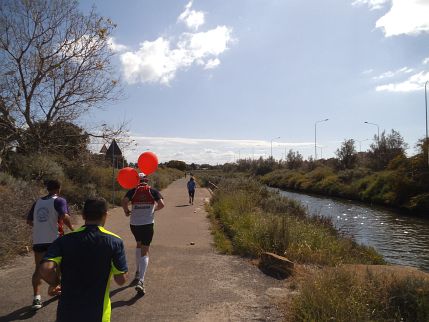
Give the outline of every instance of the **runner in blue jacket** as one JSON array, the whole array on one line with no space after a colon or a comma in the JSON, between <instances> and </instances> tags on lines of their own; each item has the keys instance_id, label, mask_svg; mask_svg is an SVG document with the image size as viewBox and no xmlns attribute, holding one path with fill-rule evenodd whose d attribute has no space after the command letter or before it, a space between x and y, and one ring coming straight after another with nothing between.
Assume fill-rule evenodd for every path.
<instances>
[{"instance_id":1,"label":"runner in blue jacket","mask_svg":"<svg viewBox=\"0 0 429 322\"><path fill-rule=\"evenodd\" d=\"M189 197L189 204L191 204L193 205L194 198L196 186L196 183L194 177L191 177L187 184L188 191Z\"/></svg>"}]
</instances>

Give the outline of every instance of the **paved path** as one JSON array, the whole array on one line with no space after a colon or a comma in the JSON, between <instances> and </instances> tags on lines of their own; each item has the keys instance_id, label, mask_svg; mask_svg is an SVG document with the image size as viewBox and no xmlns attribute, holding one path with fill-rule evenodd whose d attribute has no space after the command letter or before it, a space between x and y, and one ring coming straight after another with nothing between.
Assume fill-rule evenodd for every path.
<instances>
[{"instance_id":1,"label":"paved path","mask_svg":"<svg viewBox=\"0 0 429 322\"><path fill-rule=\"evenodd\" d=\"M187 205L186 179L180 179L161 192L167 206L156 214L155 234L151 249L149 267L146 276L146 295L141 298L135 296L134 288L128 286L118 287L111 282L112 322L153 321L247 321L251 320L266 321L281 320L281 314L274 304L284 293L283 282L267 277L247 261L238 257L217 254L213 248L204 203L209 197L209 192L205 189L197 189L194 206ZM35 313L28 307L32 299L31 276L33 265L32 255L18 258L12 266L4 268L0 271L0 321L54 321L57 303L55 299L49 299L46 295L47 286L43 286L44 307ZM129 222L121 208L110 210L106 228L122 237L125 244L131 279L135 270L135 244L129 228Z\"/></svg>"}]
</instances>

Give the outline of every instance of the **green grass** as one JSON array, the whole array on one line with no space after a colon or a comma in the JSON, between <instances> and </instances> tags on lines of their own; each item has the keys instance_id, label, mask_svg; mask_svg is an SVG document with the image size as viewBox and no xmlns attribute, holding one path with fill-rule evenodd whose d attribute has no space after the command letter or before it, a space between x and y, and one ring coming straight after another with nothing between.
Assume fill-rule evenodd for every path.
<instances>
[{"instance_id":1,"label":"green grass","mask_svg":"<svg viewBox=\"0 0 429 322\"><path fill-rule=\"evenodd\" d=\"M212 199L209 210L213 223L215 219L215 236L219 235L223 236L219 244L225 244L223 239L227 238L231 242L232 253L250 257L257 257L263 252L267 251L282 255L286 255L289 259L298 263L305 263L321 265L336 265L342 263L358 263L379 264L384 262L381 256L372 248L356 244L352 239L339 235L333 227L330 221L324 218L307 217L304 209L296 202L281 196L277 193L267 189L257 182L248 178L241 179L226 179L220 182L219 187Z\"/></svg>"},{"instance_id":2,"label":"green grass","mask_svg":"<svg viewBox=\"0 0 429 322\"><path fill-rule=\"evenodd\" d=\"M320 166L312 170L298 169L300 170L278 169L273 171L261 177L261 182L270 186L282 189L288 189L350 199L387 206L399 208L427 216L429 204L429 196L427 193L427 185L426 180L422 180L418 181L416 175L412 175L410 169L388 169L381 171L375 172L365 168L359 168L339 171L335 171L327 166Z\"/></svg>"}]
</instances>

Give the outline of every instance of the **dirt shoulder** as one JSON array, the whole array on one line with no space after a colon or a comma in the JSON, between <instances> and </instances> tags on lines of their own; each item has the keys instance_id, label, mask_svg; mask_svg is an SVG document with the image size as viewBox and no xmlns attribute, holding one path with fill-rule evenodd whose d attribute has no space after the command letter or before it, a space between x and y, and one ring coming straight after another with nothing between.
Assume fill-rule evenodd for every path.
<instances>
[{"instance_id":1,"label":"dirt shoulder","mask_svg":"<svg viewBox=\"0 0 429 322\"><path fill-rule=\"evenodd\" d=\"M210 196L206 189L201 188L196 190L195 203L191 206L187 204L186 179L180 179L161 192L167 206L156 214L155 234L151 249L149 266L146 278L146 295L142 298L135 297L134 287L117 287L111 283L112 321L204 321L245 321L250 320L273 321L281 320L283 316L276 304L287 291L283 281L279 281L266 276L247 261L239 257L220 255L214 250L204 207L204 203ZM33 266L33 259L31 255L17 258L12 265L4 268L0 271L0 321L30 320L35 321L55 321L56 300L47 298L47 286L43 286L42 295L46 305L36 313L29 310L32 298L31 277ZM129 228L129 219L125 217L121 208L116 208L110 211L106 228L122 237L125 244L130 274L133 275L135 270L135 244Z\"/></svg>"}]
</instances>

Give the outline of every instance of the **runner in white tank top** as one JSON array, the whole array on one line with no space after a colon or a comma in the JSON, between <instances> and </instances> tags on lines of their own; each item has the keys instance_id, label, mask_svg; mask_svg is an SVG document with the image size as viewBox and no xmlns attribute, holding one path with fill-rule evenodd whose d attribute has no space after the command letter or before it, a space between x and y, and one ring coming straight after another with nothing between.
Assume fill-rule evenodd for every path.
<instances>
[{"instance_id":1,"label":"runner in white tank top","mask_svg":"<svg viewBox=\"0 0 429 322\"><path fill-rule=\"evenodd\" d=\"M147 269L149 258L148 254L154 231L154 212L163 208L164 204L163 198L157 190L147 185L148 179L143 173L139 173L140 183L138 187L127 192L122 201L122 206L126 216L130 216L130 228L136 240L136 270L135 281L137 284L135 290L141 295L145 295L144 282L145 273ZM132 205L132 211L128 209L130 201Z\"/></svg>"},{"instance_id":2,"label":"runner in white tank top","mask_svg":"<svg viewBox=\"0 0 429 322\"><path fill-rule=\"evenodd\" d=\"M46 187L48 191L48 195L37 200L33 205L27 216L27 223L34 228L32 229L33 243L33 248L35 260L35 270L32 277L32 282L34 295L32 309L40 309L42 305L41 296L39 290L41 283L41 277L39 273L39 268L40 262L50 245L59 235L59 221L61 220L73 231L73 226L70 221L69 212L66 200L58 196L61 186L59 181L55 180L51 180L46 182ZM52 296L59 292L59 289L55 290L50 288L47 293Z\"/></svg>"}]
</instances>

